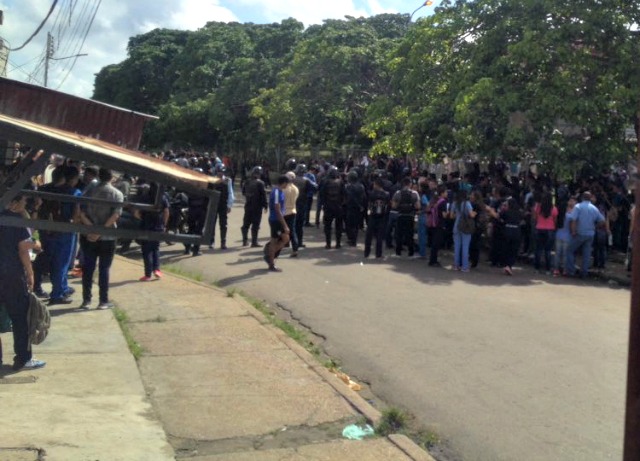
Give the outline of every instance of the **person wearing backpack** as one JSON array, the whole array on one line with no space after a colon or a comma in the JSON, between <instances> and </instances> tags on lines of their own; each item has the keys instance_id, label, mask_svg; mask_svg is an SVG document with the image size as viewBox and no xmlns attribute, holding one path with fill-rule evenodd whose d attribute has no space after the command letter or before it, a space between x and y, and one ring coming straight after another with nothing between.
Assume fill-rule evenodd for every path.
<instances>
[{"instance_id":1,"label":"person wearing backpack","mask_svg":"<svg viewBox=\"0 0 640 461\"><path fill-rule=\"evenodd\" d=\"M31 370L44 367L47 363L33 358L31 347L29 330L28 313L30 301L30 292L34 285L34 276L29 251L31 250L40 251L40 243L33 240L29 229L22 227L15 227L0 225L0 304L4 304L12 323L15 356L13 362L13 370ZM1 217L16 218L24 217L28 197L20 195L11 200L7 208L0 213Z\"/></svg>"},{"instance_id":2,"label":"person wearing backpack","mask_svg":"<svg viewBox=\"0 0 640 461\"><path fill-rule=\"evenodd\" d=\"M417 192L411 189L411 177L404 177L401 183L402 187L399 191L395 193L392 199L392 208L398 212L396 232L396 239L395 254L401 257L403 246L407 246L409 258L414 255L414 231L415 215L420 209L420 198Z\"/></svg>"},{"instance_id":3,"label":"person wearing backpack","mask_svg":"<svg viewBox=\"0 0 640 461\"><path fill-rule=\"evenodd\" d=\"M453 233L454 243L454 259L453 270L459 270L463 272L469 272L469 248L472 236L475 231L475 223L474 219L477 213L473 211L472 205L467 199L467 192L464 190L458 190L451 212L451 218L454 219Z\"/></svg>"}]
</instances>

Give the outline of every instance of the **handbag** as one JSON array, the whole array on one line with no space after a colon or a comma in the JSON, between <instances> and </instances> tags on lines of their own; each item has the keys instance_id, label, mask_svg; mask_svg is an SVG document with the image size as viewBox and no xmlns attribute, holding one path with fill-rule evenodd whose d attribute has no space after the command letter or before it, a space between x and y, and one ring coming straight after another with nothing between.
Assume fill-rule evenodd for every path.
<instances>
[{"instance_id":1,"label":"handbag","mask_svg":"<svg viewBox=\"0 0 640 461\"><path fill-rule=\"evenodd\" d=\"M462 209L460 219L458 223L458 229L461 233L466 234L473 234L476 229L476 224L474 219L470 216L466 210L466 203L462 205Z\"/></svg>"}]
</instances>

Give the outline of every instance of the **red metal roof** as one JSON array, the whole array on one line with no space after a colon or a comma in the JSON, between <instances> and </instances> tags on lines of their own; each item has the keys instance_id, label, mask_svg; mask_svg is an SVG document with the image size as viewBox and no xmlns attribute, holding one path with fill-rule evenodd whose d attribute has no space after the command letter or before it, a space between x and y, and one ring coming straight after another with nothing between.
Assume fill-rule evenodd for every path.
<instances>
[{"instance_id":1,"label":"red metal roof","mask_svg":"<svg viewBox=\"0 0 640 461\"><path fill-rule=\"evenodd\" d=\"M129 149L138 149L140 142L145 121L158 118L153 116L82 98L39 86L0 77L0 113L9 116L97 139Z\"/></svg>"}]
</instances>

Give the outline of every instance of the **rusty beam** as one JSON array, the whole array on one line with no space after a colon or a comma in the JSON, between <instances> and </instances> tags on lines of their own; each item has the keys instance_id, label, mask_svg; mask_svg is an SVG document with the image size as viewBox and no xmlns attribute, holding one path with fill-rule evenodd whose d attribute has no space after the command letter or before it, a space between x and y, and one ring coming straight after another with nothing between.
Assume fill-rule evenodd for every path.
<instances>
[{"instance_id":1,"label":"rusty beam","mask_svg":"<svg viewBox=\"0 0 640 461\"><path fill-rule=\"evenodd\" d=\"M640 213L638 207L640 207L640 185L635 177L635 211L632 217L634 231L632 237L633 246L632 253L632 275L628 362L625 430L624 450L623 461L640 461ZM638 136L637 157L638 166L640 166L640 136ZM640 111L637 119L640 123Z\"/></svg>"}]
</instances>

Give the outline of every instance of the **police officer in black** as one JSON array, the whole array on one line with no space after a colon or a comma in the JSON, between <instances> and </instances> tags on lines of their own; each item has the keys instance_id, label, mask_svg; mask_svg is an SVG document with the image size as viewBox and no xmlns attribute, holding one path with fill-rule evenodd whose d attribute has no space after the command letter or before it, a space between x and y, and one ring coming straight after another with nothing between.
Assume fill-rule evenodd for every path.
<instances>
[{"instance_id":1,"label":"police officer in black","mask_svg":"<svg viewBox=\"0 0 640 461\"><path fill-rule=\"evenodd\" d=\"M262 217L262 213L268 209L268 203L265 185L261 178L264 170L259 166L255 166L251 172L251 177L243 183L242 190L245 200L243 223L241 229L243 242L243 246L248 246L248 231L251 226L251 247L259 247L258 240L258 234Z\"/></svg>"},{"instance_id":2,"label":"police officer in black","mask_svg":"<svg viewBox=\"0 0 640 461\"><path fill-rule=\"evenodd\" d=\"M368 197L369 209L369 216L365 239L364 257L368 258L370 254L373 237L375 236L376 240L376 258L382 258L383 244L385 237L387 215L388 211L390 194L384 190L383 180L379 177L374 179L373 188Z\"/></svg>"},{"instance_id":3,"label":"police officer in black","mask_svg":"<svg viewBox=\"0 0 640 461\"><path fill-rule=\"evenodd\" d=\"M330 250L331 246L331 237L332 225L335 220L335 225L336 243L335 248L341 248L341 240L343 229L345 190L344 184L338 173L338 169L334 166L331 166L324 181L324 185L321 188L321 199L323 206L324 213L323 220L326 243L325 248Z\"/></svg>"},{"instance_id":4,"label":"police officer in black","mask_svg":"<svg viewBox=\"0 0 640 461\"><path fill-rule=\"evenodd\" d=\"M188 195L188 211L187 217L188 233L194 235L202 235L203 231L207 208L208 206L208 198L203 196L195 195ZM184 254L192 253L192 256L200 256L200 244L184 244L185 248Z\"/></svg>"},{"instance_id":5,"label":"police officer in black","mask_svg":"<svg viewBox=\"0 0 640 461\"><path fill-rule=\"evenodd\" d=\"M218 205L218 209L213 221L213 232L211 242L208 248L213 248L214 244L216 223L219 222L220 232L220 249L224 250L227 249L226 243L228 215L231 211L231 204L234 200L232 186L231 178L227 177L227 168L221 164L216 167L216 173L219 181L214 187L220 194Z\"/></svg>"},{"instance_id":6,"label":"police officer in black","mask_svg":"<svg viewBox=\"0 0 640 461\"><path fill-rule=\"evenodd\" d=\"M306 165L301 163L296 166L295 171L295 177L292 183L298 188L299 194L296 203L297 218L294 231L296 235L298 244L299 247L304 248L305 246L303 242L305 218L308 212L307 208L309 204L308 197L309 195L313 196L313 194L317 189L317 184L306 176L307 170Z\"/></svg>"},{"instance_id":7,"label":"police officer in black","mask_svg":"<svg viewBox=\"0 0 640 461\"><path fill-rule=\"evenodd\" d=\"M417 192L411 189L411 177L406 177L401 180L402 187L399 191L395 193L392 199L392 208L397 211L396 244L395 251L397 256L401 256L403 246L407 245L409 257L413 256L414 252L414 238L415 215L420 209L420 198Z\"/></svg>"},{"instance_id":8,"label":"police officer in black","mask_svg":"<svg viewBox=\"0 0 640 461\"><path fill-rule=\"evenodd\" d=\"M356 246L359 228L362 220L363 211L366 206L366 193L365 188L361 182L357 171L353 169L347 175L348 183L345 188L346 206L346 215L345 219L347 239L349 246Z\"/></svg>"}]
</instances>

